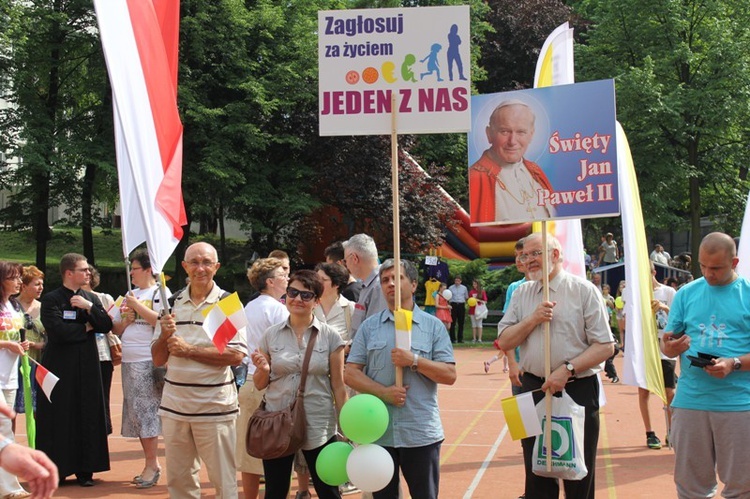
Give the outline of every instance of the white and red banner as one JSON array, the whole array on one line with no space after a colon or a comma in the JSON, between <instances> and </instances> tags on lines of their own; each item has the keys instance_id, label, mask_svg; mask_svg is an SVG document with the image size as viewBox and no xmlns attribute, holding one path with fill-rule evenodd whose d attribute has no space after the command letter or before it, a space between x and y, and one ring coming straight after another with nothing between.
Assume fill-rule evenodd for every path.
<instances>
[{"instance_id":1,"label":"white and red banner","mask_svg":"<svg viewBox=\"0 0 750 499\"><path fill-rule=\"evenodd\" d=\"M50 402L51 404L51 395L54 388L59 380L59 378L48 370L43 366L37 362L37 365L35 377L38 384Z\"/></svg>"},{"instance_id":2,"label":"white and red banner","mask_svg":"<svg viewBox=\"0 0 750 499\"><path fill-rule=\"evenodd\" d=\"M121 204L123 249L126 256L143 242L147 243L153 271L159 273L182 237L182 226L187 224L181 189L182 163L182 127L177 108L177 65L179 22L179 0L94 0L103 48L113 92L115 132Z\"/></svg>"}]
</instances>

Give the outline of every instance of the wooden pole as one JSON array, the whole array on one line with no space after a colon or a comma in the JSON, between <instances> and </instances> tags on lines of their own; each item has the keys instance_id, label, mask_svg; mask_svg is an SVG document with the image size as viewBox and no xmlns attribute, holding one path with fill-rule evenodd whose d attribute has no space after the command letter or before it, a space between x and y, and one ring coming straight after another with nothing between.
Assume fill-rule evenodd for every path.
<instances>
[{"instance_id":1,"label":"wooden pole","mask_svg":"<svg viewBox=\"0 0 750 499\"><path fill-rule=\"evenodd\" d=\"M398 145L397 120L397 105L396 92L391 92L391 149L392 171L392 191L393 241L394 263L395 295L395 308L394 313L401 308L401 298L400 281L401 273L399 208ZM395 371L395 384L399 387L403 386L403 368L394 365Z\"/></svg>"},{"instance_id":2,"label":"wooden pole","mask_svg":"<svg viewBox=\"0 0 750 499\"><path fill-rule=\"evenodd\" d=\"M549 391L545 391L545 398L546 420L544 430L544 443L546 450L546 468L548 472L552 472L552 442L551 433L552 423L551 419L552 407L552 393ZM543 286L543 302L549 301L549 268L548 247L547 220L541 222L543 259L542 260ZM550 322L544 322L544 343L545 365L545 380L549 378L551 373L551 326Z\"/></svg>"}]
</instances>

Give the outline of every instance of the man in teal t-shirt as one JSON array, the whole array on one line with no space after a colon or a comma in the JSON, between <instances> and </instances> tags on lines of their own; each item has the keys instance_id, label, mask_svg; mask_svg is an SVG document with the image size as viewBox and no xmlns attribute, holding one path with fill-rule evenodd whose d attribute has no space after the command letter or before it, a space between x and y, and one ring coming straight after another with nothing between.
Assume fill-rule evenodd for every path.
<instances>
[{"instance_id":1,"label":"man in teal t-shirt","mask_svg":"<svg viewBox=\"0 0 750 499\"><path fill-rule=\"evenodd\" d=\"M728 235L716 232L706 236L700 245L699 260L703 277L681 288L674 298L662 346L663 353L669 357L680 355L681 371L673 406L671 438L675 448L675 469L674 478L679 498L713 497L717 487L716 472L724 482L723 496L728 497L750 497L750 431L750 366L750 281L737 275L735 269L738 262L735 243ZM707 367L691 366L691 358L700 354L708 355L714 358Z\"/></svg>"}]
</instances>

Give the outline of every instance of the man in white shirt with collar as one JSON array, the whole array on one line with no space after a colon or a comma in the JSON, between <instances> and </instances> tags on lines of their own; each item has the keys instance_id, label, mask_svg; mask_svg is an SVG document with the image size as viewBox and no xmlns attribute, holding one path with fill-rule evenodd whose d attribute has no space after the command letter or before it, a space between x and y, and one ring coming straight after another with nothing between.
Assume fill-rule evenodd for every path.
<instances>
[{"instance_id":1,"label":"man in white shirt with collar","mask_svg":"<svg viewBox=\"0 0 750 499\"><path fill-rule=\"evenodd\" d=\"M543 250L541 234L537 233L525 238L522 259L526 266L529 282L523 284L514 292L508 312L501 321L499 327L499 346L507 351L520 345L520 364L522 372L522 391L527 392L539 389L556 394L564 389L575 402L585 408L584 439L584 460L589 471L586 477L579 481L564 480L565 496L578 499L595 499L595 462L599 431L599 383L595 374L601 370L602 363L614 353L614 338L611 332L606 308L596 287L588 281L563 271L561 244L552 236L548 236L549 249L546 255ZM532 454L535 438L522 440L526 473L525 491L527 496L537 499L559 498L559 480L534 475L531 470ZM545 380L544 327L545 322L550 322L551 342L551 375ZM549 260L549 289L550 301L543 301L542 278L542 259L546 256Z\"/></svg>"}]
</instances>

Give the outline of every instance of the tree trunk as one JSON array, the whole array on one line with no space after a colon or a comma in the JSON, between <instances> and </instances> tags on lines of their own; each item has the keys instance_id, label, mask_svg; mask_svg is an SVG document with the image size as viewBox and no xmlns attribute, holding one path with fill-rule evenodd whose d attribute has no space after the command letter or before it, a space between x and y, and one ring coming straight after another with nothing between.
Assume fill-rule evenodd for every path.
<instances>
[{"instance_id":1,"label":"tree trunk","mask_svg":"<svg viewBox=\"0 0 750 499\"><path fill-rule=\"evenodd\" d=\"M220 240L220 253L221 261L226 261L227 257L226 237L225 233L224 218L224 210L223 203L220 199L219 203L218 214L218 221Z\"/></svg>"},{"instance_id":2,"label":"tree trunk","mask_svg":"<svg viewBox=\"0 0 750 499\"><path fill-rule=\"evenodd\" d=\"M36 265L41 271L46 273L46 244L50 237L50 232L48 222L49 197L50 193L49 175L42 172L38 175L33 175L32 180L38 187L35 192L36 192L33 209L34 211L34 231L36 238Z\"/></svg>"},{"instance_id":3,"label":"tree trunk","mask_svg":"<svg viewBox=\"0 0 750 499\"><path fill-rule=\"evenodd\" d=\"M37 188L33 209L34 217L34 229L36 237L36 263L38 268L44 272L46 271L46 244L50 237L50 231L48 223L48 215L50 200L50 173L53 162L53 156L56 149L54 145L54 132L39 138L39 143L46 146L44 155L45 161L43 165L37 165L39 173L32 176L32 180ZM44 103L53 131L56 132L56 114L58 109L60 80L59 70L60 58L60 49L64 40L59 22L52 24L50 39L53 48L50 52L50 69L48 90ZM53 8L54 12L59 13L63 10L63 0L55 0Z\"/></svg>"},{"instance_id":4,"label":"tree trunk","mask_svg":"<svg viewBox=\"0 0 750 499\"><path fill-rule=\"evenodd\" d=\"M691 228L690 237L691 259L691 269L692 273L696 278L701 276L698 258L699 247L702 239L701 226L701 204L699 179L696 177L691 177L689 181L690 199L690 216Z\"/></svg>"},{"instance_id":5,"label":"tree trunk","mask_svg":"<svg viewBox=\"0 0 750 499\"><path fill-rule=\"evenodd\" d=\"M174 252L175 262L175 269L173 279L169 286L173 292L185 286L185 280L186 274L182 265L185 252L189 244L190 232L190 228L192 220L192 216L189 207L186 205L186 210L187 224L184 228L184 232L182 238L176 247Z\"/></svg>"},{"instance_id":6,"label":"tree trunk","mask_svg":"<svg viewBox=\"0 0 750 499\"><path fill-rule=\"evenodd\" d=\"M93 224L92 216L93 194L94 184L97 168L95 164L91 163L86 166L82 188L81 210L82 216L82 220L81 224L82 228L83 252L90 264L95 266L95 259L92 228Z\"/></svg>"}]
</instances>

